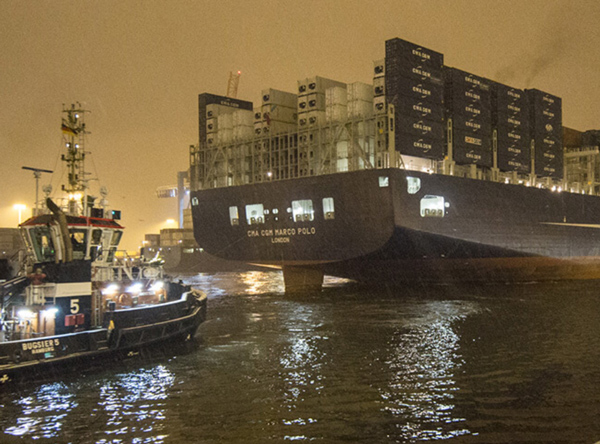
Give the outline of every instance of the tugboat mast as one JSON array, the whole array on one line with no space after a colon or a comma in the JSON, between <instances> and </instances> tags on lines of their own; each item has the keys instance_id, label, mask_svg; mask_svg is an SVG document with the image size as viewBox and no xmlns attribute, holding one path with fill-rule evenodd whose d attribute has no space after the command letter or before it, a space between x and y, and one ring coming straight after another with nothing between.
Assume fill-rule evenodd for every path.
<instances>
[{"instance_id":1,"label":"tugboat mast","mask_svg":"<svg viewBox=\"0 0 600 444\"><path fill-rule=\"evenodd\" d=\"M88 187L85 169L85 135L88 134L85 128L84 116L88 111L82 109L78 102L77 107L73 103L70 108L63 107L63 112L65 115L62 120L61 128L63 135L63 140L67 149L67 155L63 154L60 159L66 162L68 175L66 184L62 186L62 190L68 194L68 214L77 215L89 216L89 209L94 202L88 202L90 199L87 194ZM77 203L81 202L81 206Z\"/></svg>"}]
</instances>

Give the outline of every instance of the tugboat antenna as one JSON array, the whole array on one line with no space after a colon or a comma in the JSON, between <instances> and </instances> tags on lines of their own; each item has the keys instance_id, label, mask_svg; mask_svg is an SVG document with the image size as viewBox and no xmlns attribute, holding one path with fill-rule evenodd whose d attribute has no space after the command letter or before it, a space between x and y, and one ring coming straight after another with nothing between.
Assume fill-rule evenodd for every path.
<instances>
[{"instance_id":1,"label":"tugboat antenna","mask_svg":"<svg viewBox=\"0 0 600 444\"><path fill-rule=\"evenodd\" d=\"M38 210L39 192L39 180L41 176L41 173L53 173L53 171L45 169L36 168L24 166L22 166L22 169L27 170L33 171L34 172L34 176L36 183L35 209L36 215Z\"/></svg>"}]
</instances>

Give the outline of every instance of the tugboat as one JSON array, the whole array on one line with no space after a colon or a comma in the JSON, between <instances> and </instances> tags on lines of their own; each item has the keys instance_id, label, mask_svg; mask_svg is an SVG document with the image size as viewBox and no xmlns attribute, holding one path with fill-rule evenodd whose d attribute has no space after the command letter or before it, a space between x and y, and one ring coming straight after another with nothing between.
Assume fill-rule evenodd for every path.
<instances>
[{"instance_id":1,"label":"tugboat","mask_svg":"<svg viewBox=\"0 0 600 444\"><path fill-rule=\"evenodd\" d=\"M163 273L161 261L139 261L135 264L126 258L117 259L117 251L124 229L119 223L120 211L107 211L104 189L101 201L89 195L84 164L85 154L83 140L86 133L83 118L85 111L73 105L66 109L62 125L67 154L62 156L68 171L68 183L62 187L67 197L58 203L46 196L45 209L36 209L34 216L19 225L28 253L20 275L0 285L0 384L31 374L33 370L45 373L49 368L68 363L84 364L110 355L123 356L143 347L171 340L188 340L206 318L206 294L183 283L170 281Z\"/></svg>"}]
</instances>

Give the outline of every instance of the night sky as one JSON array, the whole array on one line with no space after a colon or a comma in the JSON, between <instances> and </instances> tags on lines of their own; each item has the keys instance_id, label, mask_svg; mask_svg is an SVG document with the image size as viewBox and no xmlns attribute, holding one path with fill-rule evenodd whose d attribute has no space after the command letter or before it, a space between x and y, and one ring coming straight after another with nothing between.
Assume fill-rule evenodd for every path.
<instances>
[{"instance_id":1,"label":"night sky","mask_svg":"<svg viewBox=\"0 0 600 444\"><path fill-rule=\"evenodd\" d=\"M385 40L396 36L445 54L445 64L519 88L537 88L563 98L563 125L580 130L600 129L600 1L574 1L465 1L402 1L398 0L358 1L226 1L38 0L0 0L0 174L3 180L0 195L0 227L17 225L16 202L33 206L36 185L31 172L20 169L23 165L60 171L59 157L62 150L60 125L62 105L79 102L92 113L85 118L90 132L86 147L93 153L87 167L109 190L110 205L123 211L122 223L128 228L122 246L137 250L146 232L158 232L168 218L176 218L176 200L156 198L156 187L176 184L176 171L188 169L188 146L198 143L197 96L202 91L225 95L229 71L242 70L238 98L258 102L262 88L273 88L296 92L296 80L317 75L349 83L357 81L372 83L372 61L383 58ZM42 178L57 189L60 173Z\"/></svg>"}]
</instances>

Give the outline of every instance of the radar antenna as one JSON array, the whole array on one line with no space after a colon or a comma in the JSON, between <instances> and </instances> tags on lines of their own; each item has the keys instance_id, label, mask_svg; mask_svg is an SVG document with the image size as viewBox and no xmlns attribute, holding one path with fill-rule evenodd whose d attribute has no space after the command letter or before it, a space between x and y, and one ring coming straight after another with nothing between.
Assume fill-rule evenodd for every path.
<instances>
[{"instance_id":1,"label":"radar antenna","mask_svg":"<svg viewBox=\"0 0 600 444\"><path fill-rule=\"evenodd\" d=\"M39 180L41 177L41 173L53 173L53 171L45 169L36 168L24 166L22 166L22 169L27 170L33 171L34 176L36 183L35 209L36 215L38 210L39 192Z\"/></svg>"}]
</instances>

